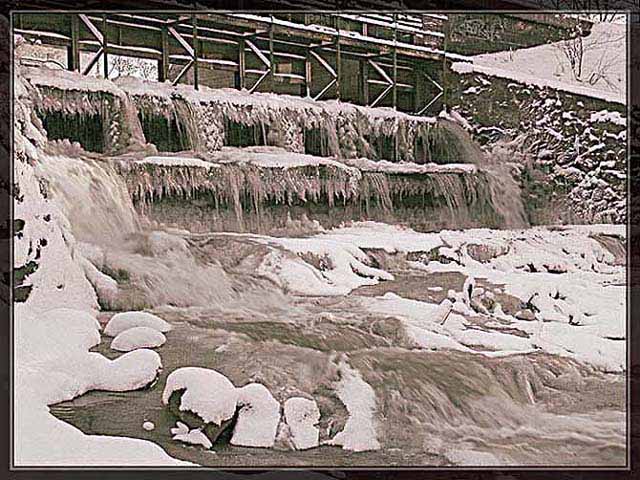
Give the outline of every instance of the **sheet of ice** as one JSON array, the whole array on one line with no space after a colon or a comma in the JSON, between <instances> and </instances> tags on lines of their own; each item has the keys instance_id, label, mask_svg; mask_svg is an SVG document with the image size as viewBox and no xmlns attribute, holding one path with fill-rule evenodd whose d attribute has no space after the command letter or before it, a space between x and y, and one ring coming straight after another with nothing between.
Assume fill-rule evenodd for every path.
<instances>
[{"instance_id":1,"label":"sheet of ice","mask_svg":"<svg viewBox=\"0 0 640 480\"><path fill-rule=\"evenodd\" d=\"M230 444L249 447L273 447L275 441L278 425L280 421L280 405L264 385L256 383L252 383L237 389L238 395L238 416Z\"/></svg>"},{"instance_id":2,"label":"sheet of ice","mask_svg":"<svg viewBox=\"0 0 640 480\"><path fill-rule=\"evenodd\" d=\"M192 412L199 416L206 423L213 423L219 426L224 421L232 418L236 410L238 393L235 387L225 376L215 370L198 367L182 367L172 372L167 378L162 397L163 404L167 405L173 391L185 390L180 401L180 410Z\"/></svg>"},{"instance_id":3,"label":"sheet of ice","mask_svg":"<svg viewBox=\"0 0 640 480\"><path fill-rule=\"evenodd\" d=\"M134 350L144 348L156 348L161 346L166 342L166 338L162 333L155 329L147 327L133 327L118 334L113 340L110 347L112 349L124 352L128 352Z\"/></svg>"},{"instance_id":4,"label":"sheet of ice","mask_svg":"<svg viewBox=\"0 0 640 480\"><path fill-rule=\"evenodd\" d=\"M344 449L358 452L372 450L377 450L381 448L377 437L375 416L376 408L376 402L375 393L370 385L366 383L358 371L352 368L348 363L343 361L340 365L341 380L336 387L336 394L348 410L349 416L343 430L337 434L327 443L333 445L340 445Z\"/></svg>"},{"instance_id":5,"label":"sheet of ice","mask_svg":"<svg viewBox=\"0 0 640 480\"><path fill-rule=\"evenodd\" d=\"M212 444L208 437L199 429L193 429L186 433L175 434L172 438L177 441L192 445L199 445L209 450L212 446Z\"/></svg>"},{"instance_id":6,"label":"sheet of ice","mask_svg":"<svg viewBox=\"0 0 640 480\"><path fill-rule=\"evenodd\" d=\"M417 251L428 251L444 244L438 235L419 233L409 228L373 222L356 222L351 225L334 229L318 235L315 238L332 240L351 244L363 249L382 249L389 253Z\"/></svg>"},{"instance_id":7,"label":"sheet of ice","mask_svg":"<svg viewBox=\"0 0 640 480\"><path fill-rule=\"evenodd\" d=\"M317 425L320 419L320 412L316 402L312 400L300 397L291 397L286 400L283 407L284 417L289 428L291 436L291 440L296 449L302 450L319 446L319 431Z\"/></svg>"},{"instance_id":8,"label":"sheet of ice","mask_svg":"<svg viewBox=\"0 0 640 480\"><path fill-rule=\"evenodd\" d=\"M132 311L128 312L123 312L115 314L108 322L104 330L104 334L110 336L114 337L126 330L136 327L147 327L162 333L166 333L172 329L171 325L156 315L147 312L139 311Z\"/></svg>"}]
</instances>

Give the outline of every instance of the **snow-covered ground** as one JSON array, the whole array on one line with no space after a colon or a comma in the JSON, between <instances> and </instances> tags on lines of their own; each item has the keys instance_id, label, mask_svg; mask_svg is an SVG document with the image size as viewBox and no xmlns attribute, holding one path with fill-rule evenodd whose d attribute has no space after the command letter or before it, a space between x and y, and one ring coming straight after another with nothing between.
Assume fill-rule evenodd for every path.
<instances>
[{"instance_id":1,"label":"snow-covered ground","mask_svg":"<svg viewBox=\"0 0 640 480\"><path fill-rule=\"evenodd\" d=\"M627 36L627 23L613 23L603 22L594 24L591 33L583 39L583 63L581 75L578 79L562 49L563 42L559 42L527 48L499 52L474 56L472 65L461 63L454 64L454 70L461 72L472 71L510 79L527 84L531 84L543 87L547 86L556 89L624 104L626 100Z\"/></svg>"}]
</instances>

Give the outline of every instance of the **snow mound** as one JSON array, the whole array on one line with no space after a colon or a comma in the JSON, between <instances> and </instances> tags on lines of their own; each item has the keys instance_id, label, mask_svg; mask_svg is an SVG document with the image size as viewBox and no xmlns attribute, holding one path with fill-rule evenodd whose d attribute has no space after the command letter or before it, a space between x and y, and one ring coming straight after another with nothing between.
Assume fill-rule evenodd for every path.
<instances>
[{"instance_id":1,"label":"snow mound","mask_svg":"<svg viewBox=\"0 0 640 480\"><path fill-rule=\"evenodd\" d=\"M284 416L290 432L292 443L297 450L308 449L319 446L319 431L317 425L320 419L320 411L315 401L300 397L293 397L286 400L284 404Z\"/></svg>"},{"instance_id":2,"label":"snow mound","mask_svg":"<svg viewBox=\"0 0 640 480\"><path fill-rule=\"evenodd\" d=\"M111 344L111 349L126 352L143 348L154 348L162 346L166 341L166 337L160 332L152 328L146 327L135 327L126 330L116 336Z\"/></svg>"},{"instance_id":3,"label":"snow mound","mask_svg":"<svg viewBox=\"0 0 640 480\"><path fill-rule=\"evenodd\" d=\"M231 444L235 445L253 447L273 447L280 418L280 405L264 385L256 383L252 383L237 389L239 410L237 422L234 429Z\"/></svg>"},{"instance_id":4,"label":"snow mound","mask_svg":"<svg viewBox=\"0 0 640 480\"><path fill-rule=\"evenodd\" d=\"M209 449L212 447L212 443L206 435L199 429L194 429L185 433L181 433L177 434L172 437L174 440L193 445L198 445L202 446L207 449Z\"/></svg>"},{"instance_id":5,"label":"snow mound","mask_svg":"<svg viewBox=\"0 0 640 480\"><path fill-rule=\"evenodd\" d=\"M126 330L136 327L146 327L154 329L162 333L166 333L172 329L171 325L159 317L148 312L136 311L118 313L113 316L108 323L104 330L105 335L114 337Z\"/></svg>"},{"instance_id":6,"label":"snow mound","mask_svg":"<svg viewBox=\"0 0 640 480\"><path fill-rule=\"evenodd\" d=\"M198 367L183 367L174 371L168 376L162 397L163 404L167 405L172 394L177 391L184 390L180 403L180 410L193 412L197 415L206 423L213 423L219 426L226 420L232 418L235 413L238 395L236 388L225 376L214 370Z\"/></svg>"},{"instance_id":7,"label":"snow mound","mask_svg":"<svg viewBox=\"0 0 640 480\"><path fill-rule=\"evenodd\" d=\"M343 362L340 367L341 373L341 379L337 386L336 393L347 409L349 416L343 430L337 434L327 443L331 445L341 445L345 450L360 451L377 450L381 448L378 440L374 423L374 415L376 408L375 394L371 386L363 380L359 372Z\"/></svg>"},{"instance_id":8,"label":"snow mound","mask_svg":"<svg viewBox=\"0 0 640 480\"><path fill-rule=\"evenodd\" d=\"M111 361L97 353L90 353L89 355L95 356L96 380L93 390L121 391L126 391L139 389L148 385L154 381L162 367L161 358L157 353L151 350L144 349L141 349L126 353L115 360Z\"/></svg>"}]
</instances>

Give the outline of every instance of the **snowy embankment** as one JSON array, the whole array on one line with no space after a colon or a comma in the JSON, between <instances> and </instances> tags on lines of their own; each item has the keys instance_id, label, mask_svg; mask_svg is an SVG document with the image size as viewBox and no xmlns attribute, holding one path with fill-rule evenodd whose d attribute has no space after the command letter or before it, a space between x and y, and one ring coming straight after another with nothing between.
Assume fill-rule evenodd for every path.
<instances>
[{"instance_id":1,"label":"snowy embankment","mask_svg":"<svg viewBox=\"0 0 640 480\"><path fill-rule=\"evenodd\" d=\"M554 89L622 104L626 104L626 38L626 24L610 23L594 23L591 33L583 39L582 74L578 80L562 50L562 42L558 42L534 47L473 56L473 63L454 63L452 69L459 73L468 73L475 72L510 79L521 83Z\"/></svg>"},{"instance_id":2,"label":"snowy embankment","mask_svg":"<svg viewBox=\"0 0 640 480\"><path fill-rule=\"evenodd\" d=\"M309 295L345 294L361 285L370 285L393 278L388 272L372 267L361 268L367 257L366 249L382 249L389 253L413 254L412 267L431 272L458 272L470 279L481 279L495 286L493 291L475 286L475 281L469 282L471 291L466 294L449 291L453 311L443 323L439 305L400 297L391 293L363 301L363 306L371 311L399 317L404 321L408 332L418 347L430 349L453 349L493 356L541 351L573 358L602 371L620 372L626 369L626 305L625 266L596 237L625 239L625 226L602 225L495 231L486 229L432 233L418 233L408 229L364 221L353 226L328 231L307 239L270 239L274 243L297 255L285 260L282 253L277 259L271 254L260 270L297 292ZM493 294L502 293L518 298L523 305L522 312L506 315ZM489 323L480 329L469 319L482 314ZM489 311L477 305L488 298L492 306ZM321 264L309 262L310 256L325 259ZM518 330L517 334L501 332L507 327ZM489 252L484 259L479 251Z\"/></svg>"},{"instance_id":3,"label":"snowy embankment","mask_svg":"<svg viewBox=\"0 0 640 480\"><path fill-rule=\"evenodd\" d=\"M154 381L162 362L156 352L143 349L128 353L112 361L88 350L100 342L100 328L95 316L98 307L94 289L85 276L83 257L79 255L63 214L43 194L31 163L37 162L44 138L31 122L23 102L30 93L22 82L17 81L16 91L15 132L15 177L20 193L15 203L15 217L25 223L14 239L14 265L17 271L27 271L22 283L27 292L26 301L16 304L14 312L15 372L14 395L14 462L16 466L100 466L189 465L170 457L156 444L136 439L86 435L76 428L51 416L48 405L71 399L93 389L124 391L140 388Z\"/></svg>"}]
</instances>

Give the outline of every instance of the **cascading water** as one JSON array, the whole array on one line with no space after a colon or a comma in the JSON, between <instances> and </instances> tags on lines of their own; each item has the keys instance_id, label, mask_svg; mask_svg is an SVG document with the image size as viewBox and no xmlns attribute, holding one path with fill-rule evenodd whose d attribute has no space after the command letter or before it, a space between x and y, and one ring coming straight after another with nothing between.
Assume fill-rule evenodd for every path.
<instances>
[{"instance_id":1,"label":"cascading water","mask_svg":"<svg viewBox=\"0 0 640 480\"><path fill-rule=\"evenodd\" d=\"M52 406L53 413L89 433L140 437L141 418L152 418L157 428L144 434L174 456L206 465L242 466L250 455L254 465L313 464L347 465L568 464L594 460L601 465L619 464L624 456L624 385L618 360L577 349L569 321L522 321L514 317L528 307L529 290L541 282L529 277L542 269L572 269L566 283L551 279L538 308L545 314L560 316L553 308L574 308L571 320L601 318L597 303L616 309L611 299L620 270L609 261L606 248L581 232L569 232L581 241L539 261L526 256L543 249L535 233L518 247L519 236L507 231L439 232L444 228L527 226L517 188L506 165L493 164L458 125L340 104L233 92L150 89L129 80L116 85L103 82L128 99L110 105L104 119L116 118L119 135L108 154L90 154L63 141L50 142L40 153L36 173L64 212L80 245L77 253L117 282L118 292L100 301L105 310L152 309L174 325L160 351L164 368L156 387L116 398L104 392L92 392L69 404ZM314 399L320 408L319 440L334 441L338 432L381 450L351 454L327 445L304 452L219 446L215 455L201 448L183 448L166 434L175 422L157 408L167 373L187 364L217 369L238 385L262 382L280 403L295 395ZM167 128L151 116L174 119L180 154L160 153L143 140L142 129ZM467 276L476 276L483 308L470 297L446 320L435 322L436 308L448 295L461 295ZM374 407L363 428L376 438L359 438L348 426L358 407L348 401L370 395ZM594 281L594 304L581 311L571 301L573 280L582 286ZM266 124L261 146L224 147L232 124L252 127L233 141L243 145ZM394 138L395 162L373 159L376 144L382 137ZM587 326L578 333L597 343L599 352L620 343ZM437 139L455 139L455 164L434 160L446 149ZM357 220L372 220L417 227L431 234ZM79 101L77 92L68 96L53 95L61 104ZM96 349L111 358L116 355L105 340ZM611 284L601 285L595 275L611 275ZM560 231L548 244L564 241ZM52 81L35 75L35 85ZM570 407L578 402L583 410L576 414ZM344 222L344 229L325 230Z\"/></svg>"}]
</instances>

